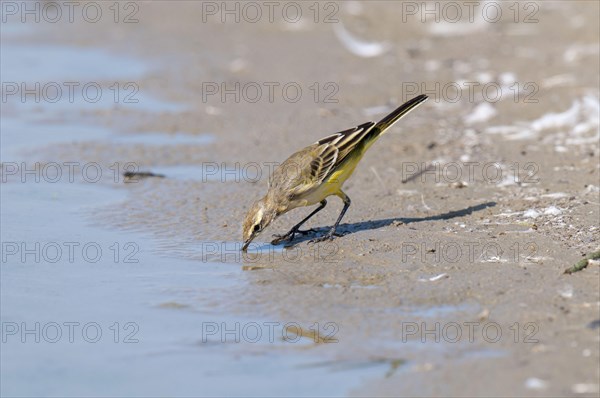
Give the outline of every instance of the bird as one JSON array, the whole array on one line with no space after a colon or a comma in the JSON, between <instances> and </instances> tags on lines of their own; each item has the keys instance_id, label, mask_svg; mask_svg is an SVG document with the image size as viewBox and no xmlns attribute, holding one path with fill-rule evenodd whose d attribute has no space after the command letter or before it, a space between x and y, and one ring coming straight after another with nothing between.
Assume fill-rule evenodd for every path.
<instances>
[{"instance_id":1,"label":"bird","mask_svg":"<svg viewBox=\"0 0 600 398\"><path fill-rule=\"evenodd\" d=\"M247 212L242 225L242 251L246 251L251 242L260 234L279 216L299 207L318 205L310 214L295 225L285 235L272 235L276 238L270 242L274 245L287 241L292 241L297 234L304 234L312 231L303 231L299 228L327 205L327 197L334 195L343 200L343 208L335 223L327 233L309 241L313 243L334 239L338 226L351 204L350 198L342 189L343 184L352 174L365 153L378 138L400 119L428 99L427 95L420 95L407 101L377 123L370 121L349 129L328 136L294 153L274 170L270 178L266 195L253 203Z\"/></svg>"}]
</instances>

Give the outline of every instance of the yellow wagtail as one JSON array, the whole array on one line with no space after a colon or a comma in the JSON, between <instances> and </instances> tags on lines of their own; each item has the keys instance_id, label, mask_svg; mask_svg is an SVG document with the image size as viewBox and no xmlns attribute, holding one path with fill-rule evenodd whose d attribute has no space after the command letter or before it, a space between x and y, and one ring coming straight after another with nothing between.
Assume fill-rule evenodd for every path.
<instances>
[{"instance_id":1,"label":"yellow wagtail","mask_svg":"<svg viewBox=\"0 0 600 398\"><path fill-rule=\"evenodd\" d=\"M297 233L306 233L298 228L326 206L328 196L335 195L343 200L344 206L334 225L326 235L310 241L315 242L332 239L336 234L336 229L350 205L352 200L341 190L345 180L350 177L359 162L369 147L387 130L401 118L427 99L427 95L420 95L403 104L376 124L371 121L350 129L328 136L293 154L275 169L269 180L268 193L252 205L243 222L243 243L242 250L246 250L251 241L267 227L277 217L297 207L319 204L317 208L284 235L274 235L273 244L292 240Z\"/></svg>"}]
</instances>

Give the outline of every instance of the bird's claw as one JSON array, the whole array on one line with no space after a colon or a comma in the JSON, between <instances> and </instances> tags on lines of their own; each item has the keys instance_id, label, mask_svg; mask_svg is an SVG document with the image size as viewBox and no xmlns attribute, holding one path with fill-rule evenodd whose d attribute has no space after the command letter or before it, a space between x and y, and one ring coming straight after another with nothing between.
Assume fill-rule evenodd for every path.
<instances>
[{"instance_id":1,"label":"bird's claw","mask_svg":"<svg viewBox=\"0 0 600 398\"><path fill-rule=\"evenodd\" d=\"M311 239L308 243L309 245L321 242L328 240L332 240L333 238L333 236L326 235L321 237Z\"/></svg>"},{"instance_id":2,"label":"bird's claw","mask_svg":"<svg viewBox=\"0 0 600 398\"><path fill-rule=\"evenodd\" d=\"M294 235L293 233L289 234L289 233L284 235L274 234L273 236L275 239L271 241L271 243L272 245L276 245L282 242L292 241Z\"/></svg>"},{"instance_id":3,"label":"bird's claw","mask_svg":"<svg viewBox=\"0 0 600 398\"><path fill-rule=\"evenodd\" d=\"M309 240L308 244L314 244L320 242L326 241L330 241L334 239L334 237L340 237L344 236L344 233L340 233L334 232L333 233L329 233L323 236L319 237Z\"/></svg>"},{"instance_id":4,"label":"bird's claw","mask_svg":"<svg viewBox=\"0 0 600 398\"><path fill-rule=\"evenodd\" d=\"M306 230L293 230L283 235L276 234L272 235L275 239L271 241L271 244L276 245L282 242L287 242L292 241L296 234L300 235L304 235L316 232L317 231L313 229L310 229Z\"/></svg>"}]
</instances>

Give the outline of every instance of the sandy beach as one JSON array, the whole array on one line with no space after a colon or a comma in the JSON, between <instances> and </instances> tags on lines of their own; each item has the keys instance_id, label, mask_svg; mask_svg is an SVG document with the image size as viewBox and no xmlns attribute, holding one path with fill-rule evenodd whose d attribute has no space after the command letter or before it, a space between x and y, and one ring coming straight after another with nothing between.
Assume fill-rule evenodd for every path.
<instances>
[{"instance_id":1,"label":"sandy beach","mask_svg":"<svg viewBox=\"0 0 600 398\"><path fill-rule=\"evenodd\" d=\"M443 3L428 2L434 14L425 14L422 2L276 2L272 9L263 2L137 1L118 3L118 16L108 2L98 2L103 17L92 23L75 10L73 20L21 22L21 9L3 8L2 199L2 243L3 396L265 396L598 396L600 381L600 271L597 260L570 276L563 272L600 247L599 66L598 3L588 1L478 2L471 19L459 2L462 19ZM270 246L271 234L284 233L311 210L299 208L279 218L258 238L247 254L241 253L241 222L250 204L266 192L269 173L291 153L327 135L379 118L421 92L431 97L372 146L344 188L353 202L339 229L345 235L330 242L310 244L309 240L329 230L343 205L336 197L306 225L317 231L285 246ZM73 321L100 323L106 336L114 321L137 324L139 344L43 343L24 343L18 337L24 324ZM19 255L20 242L97 242L104 250L102 261L35 261ZM22 84L58 82L64 95L56 103L49 100L53 89L22 97ZM91 81L102 88L102 99L94 103L81 88ZM44 166L57 163L64 173L57 183L49 183ZM94 162L104 173L94 182L83 166ZM130 253L138 262L113 261L112 242L118 242L120 260ZM41 183L23 174L24 163L41 173ZM127 170L162 175L124 179ZM68 100L65 82L76 82L73 101ZM76 162L73 181L68 181L65 163ZM270 341L265 322L275 322L276 337ZM252 337L257 324L261 336L255 344Z\"/></svg>"}]
</instances>

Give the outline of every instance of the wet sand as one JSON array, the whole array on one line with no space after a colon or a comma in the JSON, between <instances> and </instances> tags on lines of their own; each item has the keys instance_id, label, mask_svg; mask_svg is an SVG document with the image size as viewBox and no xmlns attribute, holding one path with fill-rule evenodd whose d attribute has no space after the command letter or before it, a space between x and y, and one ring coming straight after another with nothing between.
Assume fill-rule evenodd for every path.
<instances>
[{"instance_id":1,"label":"wet sand","mask_svg":"<svg viewBox=\"0 0 600 398\"><path fill-rule=\"evenodd\" d=\"M110 66L119 69L119 59L143 60L144 70L135 78L142 94L139 106L91 107L41 116L53 126L75 117L81 124L109 130L109 137L64 141L30 149L26 155L42 162L97 162L102 165L133 163L141 170L164 174L166 178L145 178L136 183L106 182L128 196L121 202L97 205L83 217L91 223L116 231L141 234L153 240L152 255L189 261L195 266L230 270L236 281L217 291L175 279L160 285L177 293L157 315L176 312L183 320L209 308L213 314L227 314L227 322L265 320L298 323L304 329L332 322L336 342L289 347L243 344L222 355L279 357L307 358L303 365L285 374L291 379L308 368L340 384L331 389L290 388L289 395L342 394L361 396L597 396L599 387L600 329L599 267L596 263L571 276L562 272L599 246L599 121L598 4L593 2L540 2L536 23L516 23L508 16L495 23L436 24L409 17L403 22L400 3L382 2L343 4L335 14L342 23L313 23L312 16L294 24L279 18L252 23L220 23L219 14L203 17L201 2L139 2L138 24L116 24L106 19L95 25L83 22L35 28L45 33L19 37L12 42L101 48L118 58ZM242 219L248 206L265 191L269 165L328 134L383 116L425 83L431 98L373 146L344 188L353 202L339 230L347 234L329 243L309 245L310 236L297 239L290 248L268 246L271 234L284 232L310 210L296 210L275 221L246 256L239 253ZM501 100L487 101L478 88L454 103L439 85L489 82L501 88ZM264 81L301 86L303 95L294 103L276 88L273 100L250 101L256 83L264 89ZM323 234L336 218L342 204L332 197L327 208L307 224ZM278 368L264 367L274 373L257 371L248 394L265 394ZM207 95L207 87L233 87L253 83L236 103L234 96ZM144 137L153 132L173 140L170 145ZM176 142L175 133L200 142ZM346 33L372 45L360 44ZM262 177L254 179L257 165Z\"/></svg>"}]
</instances>

